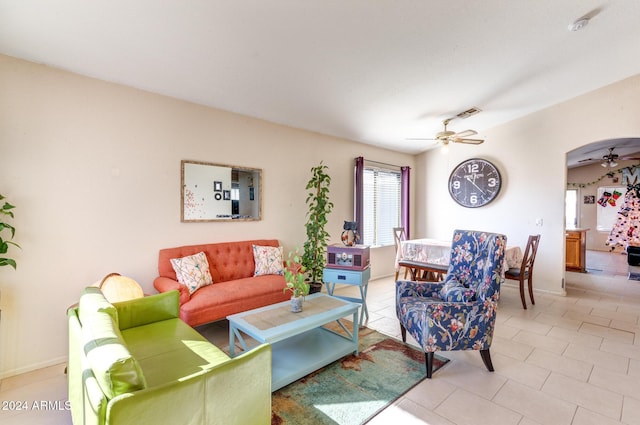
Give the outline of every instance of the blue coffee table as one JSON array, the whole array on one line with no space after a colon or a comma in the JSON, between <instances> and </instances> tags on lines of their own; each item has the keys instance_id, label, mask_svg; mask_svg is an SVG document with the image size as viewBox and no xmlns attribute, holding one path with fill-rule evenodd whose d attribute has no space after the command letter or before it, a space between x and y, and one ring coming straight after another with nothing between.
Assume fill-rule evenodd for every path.
<instances>
[{"instance_id":1,"label":"blue coffee table","mask_svg":"<svg viewBox=\"0 0 640 425\"><path fill-rule=\"evenodd\" d=\"M297 380L322 367L351 353L358 354L358 312L359 304L346 301L321 293L317 293L306 297L303 311L299 313L291 313L288 301L228 316L229 330L230 356L234 358L236 338L244 352L249 350L243 335L249 336L260 343L270 343L272 347L272 392ZM347 329L340 319L352 315L352 329ZM343 332L337 332L323 326L336 321Z\"/></svg>"}]
</instances>

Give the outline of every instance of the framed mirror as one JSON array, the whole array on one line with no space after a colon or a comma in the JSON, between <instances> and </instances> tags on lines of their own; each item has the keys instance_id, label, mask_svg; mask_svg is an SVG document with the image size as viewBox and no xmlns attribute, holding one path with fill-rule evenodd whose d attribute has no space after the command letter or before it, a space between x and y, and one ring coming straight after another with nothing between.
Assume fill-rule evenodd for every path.
<instances>
[{"instance_id":1,"label":"framed mirror","mask_svg":"<svg viewBox=\"0 0 640 425\"><path fill-rule=\"evenodd\" d=\"M181 160L181 222L226 221L248 221L261 219L262 203L262 192L261 169L193 161Z\"/></svg>"}]
</instances>

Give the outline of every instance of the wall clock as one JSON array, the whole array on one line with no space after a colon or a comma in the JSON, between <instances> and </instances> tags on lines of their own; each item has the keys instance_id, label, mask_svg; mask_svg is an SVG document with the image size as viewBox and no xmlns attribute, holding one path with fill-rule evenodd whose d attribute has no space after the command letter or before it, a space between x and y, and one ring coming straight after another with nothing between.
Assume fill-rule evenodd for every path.
<instances>
[{"instance_id":1,"label":"wall clock","mask_svg":"<svg viewBox=\"0 0 640 425\"><path fill-rule=\"evenodd\" d=\"M463 206L469 208L475 208L483 206L494 200L500 192L502 181L501 176L496 166L490 162L483 159L474 158L464 161L454 168L449 178L449 192L454 201Z\"/></svg>"}]
</instances>

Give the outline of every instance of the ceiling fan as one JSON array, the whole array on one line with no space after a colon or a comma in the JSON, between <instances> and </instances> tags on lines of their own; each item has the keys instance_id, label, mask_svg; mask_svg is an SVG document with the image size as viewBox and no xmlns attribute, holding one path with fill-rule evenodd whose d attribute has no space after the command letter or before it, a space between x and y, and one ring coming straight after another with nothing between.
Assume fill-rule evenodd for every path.
<instances>
[{"instance_id":1,"label":"ceiling fan","mask_svg":"<svg viewBox=\"0 0 640 425\"><path fill-rule=\"evenodd\" d=\"M613 152L616 147L610 147L608 154L604 155L601 159L595 158L590 158L579 160L578 163L581 163L597 161L603 161L599 164L603 167L608 168L616 167L618 164L617 160L640 160L640 157L627 156L621 157L617 154Z\"/></svg>"},{"instance_id":2,"label":"ceiling fan","mask_svg":"<svg viewBox=\"0 0 640 425\"><path fill-rule=\"evenodd\" d=\"M457 133L453 131L447 130L447 126L453 118L448 118L443 121L444 128L443 131L437 133L434 138L410 138L406 140L434 140L440 142L445 146L451 142L455 143L474 144L480 144L485 141L482 139L473 139L468 137L478 134L473 130L467 130Z\"/></svg>"},{"instance_id":3,"label":"ceiling fan","mask_svg":"<svg viewBox=\"0 0 640 425\"><path fill-rule=\"evenodd\" d=\"M615 147L609 148L609 152L608 154L603 156L603 161L601 164L601 166L609 168L614 167L618 165L616 161L619 157L619 155L618 154L614 154L613 151L616 148Z\"/></svg>"}]
</instances>

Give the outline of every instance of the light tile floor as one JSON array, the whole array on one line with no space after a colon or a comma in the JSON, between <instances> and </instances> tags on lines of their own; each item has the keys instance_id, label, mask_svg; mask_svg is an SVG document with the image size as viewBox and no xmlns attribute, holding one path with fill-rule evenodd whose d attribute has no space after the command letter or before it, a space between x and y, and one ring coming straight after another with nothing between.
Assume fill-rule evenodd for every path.
<instances>
[{"instance_id":1,"label":"light tile floor","mask_svg":"<svg viewBox=\"0 0 640 425\"><path fill-rule=\"evenodd\" d=\"M640 282L627 280L625 272L616 274L589 273L585 274L567 273L567 297L536 293L536 304L523 311L517 288L505 285L502 289L494 340L491 350L495 373L487 372L478 353L473 351L443 353L452 360L435 374L433 379L423 381L372 420L370 424L473 424L564 425L617 424L640 425ZM67 391L63 364L3 380L0 384L0 421L3 425L22 424L71 424L70 417L64 406ZM398 338L400 333L394 310L394 283L392 277L370 281L368 299L370 316L367 326ZM223 345L227 343L227 326L222 322L199 329L216 343ZM28 401L28 411L4 410L11 401ZM336 290L346 295L353 295L355 288L345 286ZM37 410L33 408L33 402L48 401L48 406Z\"/></svg>"}]
</instances>

